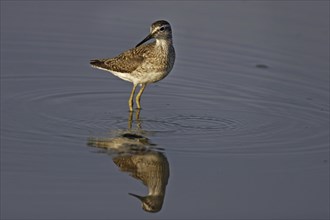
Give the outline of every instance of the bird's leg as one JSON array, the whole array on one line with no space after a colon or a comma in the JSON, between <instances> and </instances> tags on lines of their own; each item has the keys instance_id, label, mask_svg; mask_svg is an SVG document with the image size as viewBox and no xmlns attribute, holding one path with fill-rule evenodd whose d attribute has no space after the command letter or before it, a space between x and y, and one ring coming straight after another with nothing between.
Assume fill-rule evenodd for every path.
<instances>
[{"instance_id":1,"label":"bird's leg","mask_svg":"<svg viewBox=\"0 0 330 220\"><path fill-rule=\"evenodd\" d=\"M133 84L133 86L129 99L128 103L130 111L132 112L133 110L133 99L134 95L137 85L138 84Z\"/></svg>"},{"instance_id":2,"label":"bird's leg","mask_svg":"<svg viewBox=\"0 0 330 220\"><path fill-rule=\"evenodd\" d=\"M143 92L146 87L146 84L142 84L142 86L139 92L136 97L136 102L138 110L139 109L141 109L140 101L141 97L141 96Z\"/></svg>"}]
</instances>

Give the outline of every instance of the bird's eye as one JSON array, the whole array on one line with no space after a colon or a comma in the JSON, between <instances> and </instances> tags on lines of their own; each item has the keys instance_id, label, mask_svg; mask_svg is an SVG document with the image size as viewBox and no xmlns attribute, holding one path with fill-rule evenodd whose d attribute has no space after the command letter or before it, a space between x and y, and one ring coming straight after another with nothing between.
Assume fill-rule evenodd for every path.
<instances>
[{"instance_id":1,"label":"bird's eye","mask_svg":"<svg viewBox=\"0 0 330 220\"><path fill-rule=\"evenodd\" d=\"M165 27L161 27L160 30L160 31L164 31L165 29Z\"/></svg>"}]
</instances>

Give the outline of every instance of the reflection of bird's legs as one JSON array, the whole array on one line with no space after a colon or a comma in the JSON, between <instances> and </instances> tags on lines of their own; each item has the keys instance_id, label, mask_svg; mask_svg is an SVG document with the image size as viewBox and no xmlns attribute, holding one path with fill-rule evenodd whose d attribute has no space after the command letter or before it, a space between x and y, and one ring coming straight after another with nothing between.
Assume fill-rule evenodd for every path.
<instances>
[{"instance_id":1,"label":"reflection of bird's legs","mask_svg":"<svg viewBox=\"0 0 330 220\"><path fill-rule=\"evenodd\" d=\"M140 109L137 109L136 112L135 116L136 118L137 127L140 129L141 129L140 112ZM132 129L133 119L133 111L131 111L129 112L128 121L128 128L129 130Z\"/></svg>"},{"instance_id":2,"label":"reflection of bird's legs","mask_svg":"<svg viewBox=\"0 0 330 220\"><path fill-rule=\"evenodd\" d=\"M133 116L133 112L131 111L129 112L128 123L128 129L131 130L132 128Z\"/></svg>"},{"instance_id":3,"label":"reflection of bird's legs","mask_svg":"<svg viewBox=\"0 0 330 220\"><path fill-rule=\"evenodd\" d=\"M141 109L140 101L141 97L142 94L146 86L146 84L142 84L142 86L139 92L136 97L136 102L138 110L139 109Z\"/></svg>"},{"instance_id":4,"label":"reflection of bird's legs","mask_svg":"<svg viewBox=\"0 0 330 220\"><path fill-rule=\"evenodd\" d=\"M128 103L130 111L132 112L133 110L133 99L134 95L137 85L138 84L133 84L133 86L129 99Z\"/></svg>"},{"instance_id":5,"label":"reflection of bird's legs","mask_svg":"<svg viewBox=\"0 0 330 220\"><path fill-rule=\"evenodd\" d=\"M137 124L138 129L141 129L140 112L140 109L137 109L136 113L136 117L135 115Z\"/></svg>"}]
</instances>

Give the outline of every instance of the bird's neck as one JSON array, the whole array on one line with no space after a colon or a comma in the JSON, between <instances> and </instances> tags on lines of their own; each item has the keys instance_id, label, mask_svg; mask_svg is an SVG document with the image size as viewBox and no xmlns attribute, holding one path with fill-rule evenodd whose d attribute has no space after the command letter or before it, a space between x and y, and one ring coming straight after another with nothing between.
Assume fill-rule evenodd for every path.
<instances>
[{"instance_id":1,"label":"bird's neck","mask_svg":"<svg viewBox=\"0 0 330 220\"><path fill-rule=\"evenodd\" d=\"M172 43L172 39L156 39L156 47L162 47L164 49L168 49L168 48Z\"/></svg>"}]
</instances>

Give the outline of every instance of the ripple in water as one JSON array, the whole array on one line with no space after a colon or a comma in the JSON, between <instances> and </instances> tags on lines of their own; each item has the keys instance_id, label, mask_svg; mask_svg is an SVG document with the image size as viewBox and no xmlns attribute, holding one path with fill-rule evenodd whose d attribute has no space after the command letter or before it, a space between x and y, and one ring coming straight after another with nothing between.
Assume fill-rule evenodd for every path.
<instances>
[{"instance_id":1,"label":"ripple in water","mask_svg":"<svg viewBox=\"0 0 330 220\"><path fill-rule=\"evenodd\" d=\"M218 101L212 97L205 106L205 99L198 98L192 99L195 106L200 104L201 108L188 108L180 104L187 97L175 94L167 93L160 95L164 100L168 99L174 102L169 108L155 110L151 109L142 110L141 115L142 129L159 138L169 144L169 150L185 152L218 152L249 153L268 152L272 153L305 152L325 151L326 127L324 118L328 112L319 112L314 109L288 103L268 100L256 102L255 100L240 98L240 107L247 109L239 111L226 110L231 104L224 101ZM125 102L127 94L119 89L112 89L111 93L105 89L87 91L79 87L71 88L40 88L8 96L5 101L6 107L6 129L2 129L7 139L26 141L49 142L48 136L67 142L74 143L87 137L92 134L102 134L107 135L109 132L127 128L128 122L128 111L120 111L120 107L114 107L112 103L123 103L123 108L127 107ZM184 147L169 143L172 138L184 144ZM208 92L219 92L214 88ZM199 148L202 142L204 148Z\"/></svg>"}]
</instances>

